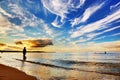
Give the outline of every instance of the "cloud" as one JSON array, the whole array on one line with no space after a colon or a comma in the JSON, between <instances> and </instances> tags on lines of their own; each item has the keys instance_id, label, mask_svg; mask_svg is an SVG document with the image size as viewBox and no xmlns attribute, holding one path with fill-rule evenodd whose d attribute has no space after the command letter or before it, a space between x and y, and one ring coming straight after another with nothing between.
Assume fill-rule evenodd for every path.
<instances>
[{"instance_id":1,"label":"cloud","mask_svg":"<svg viewBox=\"0 0 120 80\"><path fill-rule=\"evenodd\" d=\"M9 44L1 43L0 44L0 50L8 50L6 51L11 50L20 50L21 48L16 46L16 45Z\"/></svg>"},{"instance_id":2,"label":"cloud","mask_svg":"<svg viewBox=\"0 0 120 80\"><path fill-rule=\"evenodd\" d=\"M8 13L3 9L0 7L0 13L4 14L5 16L12 17L12 15Z\"/></svg>"},{"instance_id":3,"label":"cloud","mask_svg":"<svg viewBox=\"0 0 120 80\"><path fill-rule=\"evenodd\" d=\"M3 34L7 34L15 32L13 33L16 33L9 36L18 36L22 38L27 37L24 31L24 29L24 28L29 26L30 27L34 27L34 29L36 29L40 31L42 31L42 33L48 36L49 35L51 37L53 37L54 32L53 32L52 28L51 28L41 19L37 17L28 10L25 9L27 8L23 9L24 8L20 5L19 1L18 4L16 1L15 4L14 4L10 1L7 6L9 6L6 8L10 10L8 11L11 13L11 17L7 16L5 18L2 14L6 15L6 14L10 14L9 13L8 13L4 11L4 14L2 10L1 14L2 13L1 15L0 13L0 22L4 23L2 24L0 24L0 28L2 31L0 33ZM29 8L29 7L30 6L26 7ZM2 7L1 9L3 10ZM22 33L24 32L24 34ZM27 3L26 4L27 6Z\"/></svg>"},{"instance_id":4,"label":"cloud","mask_svg":"<svg viewBox=\"0 0 120 80\"><path fill-rule=\"evenodd\" d=\"M105 38L107 36L103 36L99 37L92 40L97 40Z\"/></svg>"},{"instance_id":5,"label":"cloud","mask_svg":"<svg viewBox=\"0 0 120 80\"><path fill-rule=\"evenodd\" d=\"M71 21L71 23L72 27L78 25L79 23L86 22L89 18L90 16L103 7L104 7L104 6L106 2L106 1L102 2L103 3L100 2L96 3L91 5L91 6L87 8L81 16L76 18Z\"/></svg>"},{"instance_id":6,"label":"cloud","mask_svg":"<svg viewBox=\"0 0 120 80\"><path fill-rule=\"evenodd\" d=\"M110 28L100 32L95 32L97 33L93 32L92 32L84 35L87 37L82 38L84 37L81 37L75 41L71 43L77 44L76 43L80 42L81 43L86 42L90 40L95 40L104 39L105 37L109 37L107 36L99 36L99 35L112 31L117 29L120 28L120 26L117 26ZM120 35L120 33L116 33L112 35L108 35L111 36L115 36ZM100 37L97 37L98 36Z\"/></svg>"},{"instance_id":7,"label":"cloud","mask_svg":"<svg viewBox=\"0 0 120 80\"><path fill-rule=\"evenodd\" d=\"M64 23L64 21L60 22L62 21L59 21L58 15L55 20L51 23L54 27L61 28L61 27Z\"/></svg>"},{"instance_id":8,"label":"cloud","mask_svg":"<svg viewBox=\"0 0 120 80\"><path fill-rule=\"evenodd\" d=\"M0 22L3 24L0 24L0 31L1 29L0 34L5 35L10 34L8 33L15 32L13 33L18 32L24 32L24 29L21 27L11 23L12 22L9 22L8 18L5 16L3 16L5 15L0 13Z\"/></svg>"},{"instance_id":9,"label":"cloud","mask_svg":"<svg viewBox=\"0 0 120 80\"><path fill-rule=\"evenodd\" d=\"M16 37L24 38L28 38L29 37L24 34L20 33L12 33L11 36Z\"/></svg>"},{"instance_id":10,"label":"cloud","mask_svg":"<svg viewBox=\"0 0 120 80\"><path fill-rule=\"evenodd\" d=\"M2 43L0 43L1 48L2 46L6 46L6 44Z\"/></svg>"},{"instance_id":11,"label":"cloud","mask_svg":"<svg viewBox=\"0 0 120 80\"><path fill-rule=\"evenodd\" d=\"M8 18L9 22L14 23L16 25L21 25L21 20L19 18L15 17L16 18Z\"/></svg>"},{"instance_id":12,"label":"cloud","mask_svg":"<svg viewBox=\"0 0 120 80\"><path fill-rule=\"evenodd\" d=\"M110 27L108 25L112 23L114 21L120 18L120 17L119 13L120 15L120 10L118 10L116 11L104 18L95 22L88 24L84 26L81 26L75 30L71 32L69 33L71 33L71 37L74 38L81 36L87 33L89 33L100 30Z\"/></svg>"},{"instance_id":13,"label":"cloud","mask_svg":"<svg viewBox=\"0 0 120 80\"><path fill-rule=\"evenodd\" d=\"M103 31L94 33L95 32L88 34L86 34L86 36L92 39L99 35L104 34L102 33L106 33L112 31L116 29L119 29L120 27L120 26L117 26L110 28ZM105 37L106 36L102 37L104 36L100 37L100 39ZM99 38L98 39L94 39L94 40L98 40Z\"/></svg>"},{"instance_id":14,"label":"cloud","mask_svg":"<svg viewBox=\"0 0 120 80\"><path fill-rule=\"evenodd\" d=\"M72 10L73 11L74 11L82 6L85 2L85 0L42 0L43 6L49 11L57 16L53 22L52 23L53 26L58 27L60 27L63 23L64 25L64 19L67 18L67 14L70 14ZM62 17L60 18L62 19L57 19L58 16Z\"/></svg>"},{"instance_id":15,"label":"cloud","mask_svg":"<svg viewBox=\"0 0 120 80\"><path fill-rule=\"evenodd\" d=\"M3 17L0 13L0 22L3 24L0 24L0 31L1 29L0 33L2 34L6 34L6 31L10 29L9 26L12 26L10 24L5 17Z\"/></svg>"},{"instance_id":16,"label":"cloud","mask_svg":"<svg viewBox=\"0 0 120 80\"><path fill-rule=\"evenodd\" d=\"M9 45L4 49L7 50L22 50L22 48L20 47Z\"/></svg>"},{"instance_id":17,"label":"cloud","mask_svg":"<svg viewBox=\"0 0 120 80\"><path fill-rule=\"evenodd\" d=\"M104 47L104 48L111 49L120 49L120 41L113 41L111 42L105 42L97 44Z\"/></svg>"},{"instance_id":18,"label":"cloud","mask_svg":"<svg viewBox=\"0 0 120 80\"><path fill-rule=\"evenodd\" d=\"M83 12L83 16L80 22L84 22L94 13L101 8L102 8L105 3L105 2L98 4L94 4L94 5L86 9L84 13Z\"/></svg>"},{"instance_id":19,"label":"cloud","mask_svg":"<svg viewBox=\"0 0 120 80\"><path fill-rule=\"evenodd\" d=\"M48 23L45 23L43 19L39 18L28 10L30 8L34 9L33 8L33 7L32 8L30 4L32 4L33 3L34 5L34 0L33 2L31 1L27 1L29 2L24 5L28 8L28 9L24 9L19 3L13 4L14 3L9 3L9 5L7 6L11 7L11 12L14 13L16 18L15 19L18 19L16 20L20 22L16 24L22 24L20 26L24 28L25 27L29 27L27 26L31 27L35 27L33 28L36 29L40 31L42 31L42 33L43 33L50 36L51 37L53 37L54 31L53 32L52 28L48 27L50 26L46 24ZM36 7L36 9L38 5L33 6ZM40 9L39 7L38 9ZM14 21L14 17L13 20Z\"/></svg>"},{"instance_id":20,"label":"cloud","mask_svg":"<svg viewBox=\"0 0 120 80\"><path fill-rule=\"evenodd\" d=\"M45 34L46 32L49 36L53 37L55 35L53 33L55 32L46 24L45 23L43 29L45 30Z\"/></svg>"},{"instance_id":21,"label":"cloud","mask_svg":"<svg viewBox=\"0 0 120 80\"><path fill-rule=\"evenodd\" d=\"M79 18L76 18L72 20L71 19L71 24L73 28L74 26L79 24L82 18L81 17L77 17Z\"/></svg>"},{"instance_id":22,"label":"cloud","mask_svg":"<svg viewBox=\"0 0 120 80\"><path fill-rule=\"evenodd\" d=\"M105 46L108 48L113 48L118 49L119 48L120 50L120 45L114 45L110 46Z\"/></svg>"},{"instance_id":23,"label":"cloud","mask_svg":"<svg viewBox=\"0 0 120 80\"><path fill-rule=\"evenodd\" d=\"M78 46L81 48L83 47L84 52L85 51L89 51L87 52L94 51L92 52L97 52L101 51L99 52L103 51L101 52L106 51L120 51L120 41L118 39L118 41L104 42L98 43L90 42L86 43L86 45L84 47L82 46Z\"/></svg>"},{"instance_id":24,"label":"cloud","mask_svg":"<svg viewBox=\"0 0 120 80\"><path fill-rule=\"evenodd\" d=\"M17 41L13 43L17 44L15 45L23 45L22 41Z\"/></svg>"},{"instance_id":25,"label":"cloud","mask_svg":"<svg viewBox=\"0 0 120 80\"><path fill-rule=\"evenodd\" d=\"M38 19L34 14L31 13L27 8L30 8L31 6L27 6L26 8L23 8L19 2L17 3L16 1L14 5L12 2L9 2L8 7L10 7L10 12L15 15L12 15L13 16L13 18L9 18L9 19L11 23L14 23L14 24L20 25L21 27L26 27L27 26L35 27L41 23L41 19ZM16 22L17 19L17 22ZM27 4L27 3L26 3ZM32 7L33 8L33 7Z\"/></svg>"},{"instance_id":26,"label":"cloud","mask_svg":"<svg viewBox=\"0 0 120 80\"><path fill-rule=\"evenodd\" d=\"M28 47L44 47L48 45L53 45L52 41L49 39L36 39L32 40L27 40L15 41L15 44L18 45L23 45L24 47L24 45Z\"/></svg>"},{"instance_id":27,"label":"cloud","mask_svg":"<svg viewBox=\"0 0 120 80\"><path fill-rule=\"evenodd\" d=\"M116 36L120 35L120 33L117 33L112 35L110 36Z\"/></svg>"},{"instance_id":28,"label":"cloud","mask_svg":"<svg viewBox=\"0 0 120 80\"><path fill-rule=\"evenodd\" d=\"M56 46L58 47L53 46L53 50L55 51L66 52L102 52L106 51L113 52L113 51L117 52L118 51L119 53L120 49L120 41L118 40L119 41L105 42L98 43L92 42L87 42L85 45L84 43L79 45L75 44L73 44L70 46ZM63 47L65 48L62 48Z\"/></svg>"},{"instance_id":29,"label":"cloud","mask_svg":"<svg viewBox=\"0 0 120 80\"><path fill-rule=\"evenodd\" d=\"M117 3L117 4L110 6L110 9L113 10L113 9L120 8L120 2Z\"/></svg>"}]
</instances>

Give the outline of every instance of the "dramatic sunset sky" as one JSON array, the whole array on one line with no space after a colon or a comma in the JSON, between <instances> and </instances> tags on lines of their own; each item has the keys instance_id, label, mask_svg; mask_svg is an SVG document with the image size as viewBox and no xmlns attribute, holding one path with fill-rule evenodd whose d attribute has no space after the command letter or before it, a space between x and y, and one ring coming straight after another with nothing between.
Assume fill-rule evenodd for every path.
<instances>
[{"instance_id":1,"label":"dramatic sunset sky","mask_svg":"<svg viewBox=\"0 0 120 80\"><path fill-rule=\"evenodd\" d=\"M41 51L39 50L50 51L58 51L71 52L92 51L120 51L120 0L0 0L0 50L21 50L25 46L30 50L36 50Z\"/></svg>"}]
</instances>

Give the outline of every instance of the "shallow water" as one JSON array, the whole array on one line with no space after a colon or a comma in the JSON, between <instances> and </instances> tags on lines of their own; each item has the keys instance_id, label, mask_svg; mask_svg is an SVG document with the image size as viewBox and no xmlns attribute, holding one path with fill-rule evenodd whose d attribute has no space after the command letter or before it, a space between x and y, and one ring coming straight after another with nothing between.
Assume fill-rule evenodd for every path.
<instances>
[{"instance_id":1,"label":"shallow water","mask_svg":"<svg viewBox=\"0 0 120 80\"><path fill-rule=\"evenodd\" d=\"M25 72L30 75L36 76L38 79L45 80L107 80L105 79L112 80L119 80L120 78L120 53L110 52L106 54L102 53L27 53L27 58L28 59L24 60L23 59L22 53L4 53L0 54L1 58L0 59L0 63L3 64L14 67Z\"/></svg>"}]
</instances>

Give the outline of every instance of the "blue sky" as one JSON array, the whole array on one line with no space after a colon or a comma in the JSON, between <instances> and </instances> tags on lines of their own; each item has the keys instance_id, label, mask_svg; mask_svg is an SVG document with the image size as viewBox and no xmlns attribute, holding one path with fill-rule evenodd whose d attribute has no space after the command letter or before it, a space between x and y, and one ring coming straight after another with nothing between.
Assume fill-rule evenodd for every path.
<instances>
[{"instance_id":1,"label":"blue sky","mask_svg":"<svg viewBox=\"0 0 120 80\"><path fill-rule=\"evenodd\" d=\"M41 39L51 39L54 45L58 47L62 46L66 47L77 46L78 49L84 46L96 45L100 44L111 45L115 46L115 48L120 45L113 45L113 43L119 43L120 41L120 1L118 0L0 0L0 31L1 29L0 36L0 42L3 43L13 44L14 46L14 41L19 40Z\"/></svg>"}]
</instances>

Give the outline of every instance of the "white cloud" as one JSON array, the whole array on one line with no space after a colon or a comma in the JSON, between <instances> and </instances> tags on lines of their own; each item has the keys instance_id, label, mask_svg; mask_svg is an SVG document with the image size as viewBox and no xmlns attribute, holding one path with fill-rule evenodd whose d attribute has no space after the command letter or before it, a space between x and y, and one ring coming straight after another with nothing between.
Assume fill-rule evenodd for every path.
<instances>
[{"instance_id":1,"label":"white cloud","mask_svg":"<svg viewBox=\"0 0 120 80\"><path fill-rule=\"evenodd\" d=\"M21 27L11 23L7 20L7 18L0 14L0 22L3 24L0 24L0 31L1 29L0 34L6 35L12 32L24 32L24 29Z\"/></svg>"},{"instance_id":2,"label":"white cloud","mask_svg":"<svg viewBox=\"0 0 120 80\"><path fill-rule=\"evenodd\" d=\"M103 36L99 37L92 40L97 40L105 38L107 36Z\"/></svg>"},{"instance_id":3,"label":"white cloud","mask_svg":"<svg viewBox=\"0 0 120 80\"><path fill-rule=\"evenodd\" d=\"M0 13L4 14L5 16L12 17L12 15L8 13L4 10L1 8L0 9Z\"/></svg>"},{"instance_id":4,"label":"white cloud","mask_svg":"<svg viewBox=\"0 0 120 80\"><path fill-rule=\"evenodd\" d=\"M87 8L83 14L83 16L80 22L84 22L94 13L102 7L104 7L102 6L106 3L104 2L98 5L95 5L88 8Z\"/></svg>"},{"instance_id":5,"label":"white cloud","mask_svg":"<svg viewBox=\"0 0 120 80\"><path fill-rule=\"evenodd\" d=\"M1 22L0 27L7 27L9 24L10 26L10 24L6 18L4 16L0 14L0 24Z\"/></svg>"},{"instance_id":6,"label":"white cloud","mask_svg":"<svg viewBox=\"0 0 120 80\"><path fill-rule=\"evenodd\" d=\"M86 0L78 0L80 1L79 6L78 4L76 8L78 8L82 6L82 4L83 6Z\"/></svg>"},{"instance_id":7,"label":"white cloud","mask_svg":"<svg viewBox=\"0 0 120 80\"><path fill-rule=\"evenodd\" d=\"M109 32L116 29L120 28L120 26L115 26L117 27L110 28L103 31L102 32L94 33L87 34L86 36L92 39L93 38L104 33Z\"/></svg>"},{"instance_id":8,"label":"white cloud","mask_svg":"<svg viewBox=\"0 0 120 80\"><path fill-rule=\"evenodd\" d=\"M107 36L101 36L97 38L95 38L95 37L104 33L109 32L116 29L120 28L120 26L115 26L117 27L113 27L105 30L101 32L96 33L92 33L84 34L87 36L85 38L81 37L78 39L72 42L71 43L71 44L75 44L80 42L81 43L91 40L97 40L102 39L106 37L109 37ZM120 33L116 33L118 34L108 35L111 36L115 36L120 35Z\"/></svg>"},{"instance_id":9,"label":"white cloud","mask_svg":"<svg viewBox=\"0 0 120 80\"><path fill-rule=\"evenodd\" d=\"M71 33L71 37L73 38L81 36L87 33L89 33L99 30L104 29L110 26L107 25L113 22L111 21L114 21L120 18L120 14L119 16L120 12L120 10L118 10L113 13L102 19L87 25L79 28L77 29L72 32Z\"/></svg>"},{"instance_id":10,"label":"white cloud","mask_svg":"<svg viewBox=\"0 0 120 80\"><path fill-rule=\"evenodd\" d=\"M18 37L16 36L21 37L27 38L26 34L19 33L17 33L10 36L13 36Z\"/></svg>"},{"instance_id":11,"label":"white cloud","mask_svg":"<svg viewBox=\"0 0 120 80\"><path fill-rule=\"evenodd\" d=\"M43 20L38 18L33 14L28 11L29 10L24 9L18 4L12 4L8 5L13 8L12 9L11 11L16 14L17 18L18 16L22 21L21 27L24 27L29 26L34 27L39 30L42 29L44 30L42 30L43 32L41 33L46 33L44 34L51 36L49 37L53 37L54 32L53 31ZM18 13L16 13L16 12L17 12ZM39 28L39 26L40 26L40 27ZM16 26L16 28L17 28L17 27Z\"/></svg>"},{"instance_id":12,"label":"white cloud","mask_svg":"<svg viewBox=\"0 0 120 80\"><path fill-rule=\"evenodd\" d=\"M41 20L37 20L39 19L31 13L26 9L24 9L20 6L18 5L20 4L15 4L9 3L9 5L7 5L11 8L11 12L15 14L14 17L18 17L22 22L21 27L25 27L29 25L29 26L34 27L39 23L41 22Z\"/></svg>"},{"instance_id":13,"label":"white cloud","mask_svg":"<svg viewBox=\"0 0 120 80\"><path fill-rule=\"evenodd\" d=\"M10 28L11 24L9 22L5 17L0 14L0 22L3 24L0 24L0 31L1 29L0 34L6 35L8 30L10 30Z\"/></svg>"},{"instance_id":14,"label":"white cloud","mask_svg":"<svg viewBox=\"0 0 120 80\"><path fill-rule=\"evenodd\" d=\"M116 8L120 8L120 2L117 3L117 4L110 6L110 8L111 10Z\"/></svg>"},{"instance_id":15,"label":"white cloud","mask_svg":"<svg viewBox=\"0 0 120 80\"><path fill-rule=\"evenodd\" d=\"M116 36L120 35L120 33L117 33L112 35L110 36Z\"/></svg>"},{"instance_id":16,"label":"white cloud","mask_svg":"<svg viewBox=\"0 0 120 80\"><path fill-rule=\"evenodd\" d=\"M53 32L54 31L50 28L49 27L46 23L44 26L45 33L46 32L48 35L53 36L54 35Z\"/></svg>"},{"instance_id":17,"label":"white cloud","mask_svg":"<svg viewBox=\"0 0 120 80\"><path fill-rule=\"evenodd\" d=\"M65 3L61 0L42 0L42 2L45 8L47 8L51 13L61 16L63 18L64 18L66 13L68 13L68 7L67 3Z\"/></svg>"},{"instance_id":18,"label":"white cloud","mask_svg":"<svg viewBox=\"0 0 120 80\"><path fill-rule=\"evenodd\" d=\"M62 24L62 22L58 20L58 15L55 20L51 23L54 27L60 28L64 23L64 21Z\"/></svg>"},{"instance_id":19,"label":"white cloud","mask_svg":"<svg viewBox=\"0 0 120 80\"><path fill-rule=\"evenodd\" d=\"M16 17L14 16L16 16L20 18L21 20L23 18L24 14L22 8L19 7L19 5L10 3L7 5L11 8L11 12L17 14L12 16Z\"/></svg>"},{"instance_id":20,"label":"white cloud","mask_svg":"<svg viewBox=\"0 0 120 80\"><path fill-rule=\"evenodd\" d=\"M84 4L85 0L42 0L43 6L52 13L56 15L61 17L61 19L59 20L61 24L64 24L64 19L68 17L65 15L70 13L70 11L74 11L78 8L79 8ZM52 25L58 27L58 23L57 25L58 21L54 20L52 24L54 24ZM60 25L59 26L60 28Z\"/></svg>"},{"instance_id":21,"label":"white cloud","mask_svg":"<svg viewBox=\"0 0 120 80\"><path fill-rule=\"evenodd\" d=\"M89 19L90 16L98 10L103 7L103 5L107 2L102 2L104 3L95 4L87 8L83 14L84 15L79 16L81 17L75 18L73 21L72 19L71 25L72 23L72 27L79 24L79 23L84 22L88 19Z\"/></svg>"},{"instance_id":22,"label":"white cloud","mask_svg":"<svg viewBox=\"0 0 120 80\"><path fill-rule=\"evenodd\" d=\"M74 20L71 20L71 24L73 28L74 26L79 24L81 20L81 17L77 17L79 18L75 18Z\"/></svg>"},{"instance_id":23,"label":"white cloud","mask_svg":"<svg viewBox=\"0 0 120 80\"><path fill-rule=\"evenodd\" d=\"M120 26L116 26L116 27L111 28L103 31L102 33L108 32L114 30L118 28L120 28Z\"/></svg>"}]
</instances>

